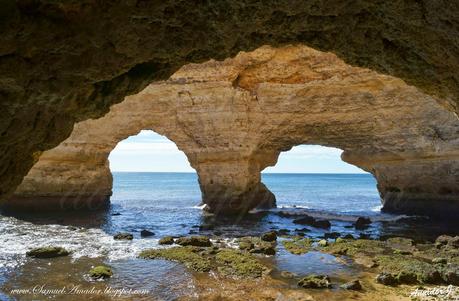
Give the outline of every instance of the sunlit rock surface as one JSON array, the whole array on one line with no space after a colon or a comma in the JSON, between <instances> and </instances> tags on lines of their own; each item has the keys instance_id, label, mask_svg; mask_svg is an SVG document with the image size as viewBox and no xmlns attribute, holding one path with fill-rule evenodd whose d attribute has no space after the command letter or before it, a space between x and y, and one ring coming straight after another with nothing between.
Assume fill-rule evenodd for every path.
<instances>
[{"instance_id":1,"label":"sunlit rock surface","mask_svg":"<svg viewBox=\"0 0 459 301\"><path fill-rule=\"evenodd\" d=\"M110 195L112 182L107 157L118 142L145 129L150 129L169 138L185 153L198 174L203 200L209 210L216 213L240 213L259 206L274 206L274 196L260 181L260 171L275 164L280 153L300 144L319 144L343 149L343 160L371 172L376 178L385 209L393 211L433 214L459 212L459 123L457 115L443 106L442 102L399 79L369 70L348 65L332 53L321 52L304 46L288 46L281 48L262 47L252 52L238 54L234 59L186 65L179 70L168 80L151 84L142 91L113 106L103 118L81 122L76 125L71 136L55 149L44 152L7 205L13 208L24 207L57 207L50 199L58 199L60 205L71 206L93 198L91 206L100 203Z\"/></svg>"},{"instance_id":2,"label":"sunlit rock surface","mask_svg":"<svg viewBox=\"0 0 459 301\"><path fill-rule=\"evenodd\" d=\"M277 0L165 1L52 1L48 0L20 1L7 0L2 2L0 16L0 197L11 193L21 181L42 151L55 147L70 135L75 122L103 116L112 104L122 101L125 96L139 92L154 80L166 79L180 67L191 62L202 62L211 58L222 59L233 56L242 50L251 51L265 44L276 46L288 43L303 43L320 50L333 52L350 64L368 68L400 78L429 94L441 96L442 105L458 112L459 88L459 26L458 22L459 2L446 0L428 1L409 1L401 0L385 1L297 0L281 1Z\"/></svg>"}]
</instances>

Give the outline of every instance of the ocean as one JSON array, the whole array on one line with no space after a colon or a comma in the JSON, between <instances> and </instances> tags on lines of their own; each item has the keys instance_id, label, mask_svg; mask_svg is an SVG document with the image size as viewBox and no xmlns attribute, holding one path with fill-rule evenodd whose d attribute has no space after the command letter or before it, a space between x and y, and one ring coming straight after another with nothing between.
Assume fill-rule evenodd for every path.
<instances>
[{"instance_id":1,"label":"ocean","mask_svg":"<svg viewBox=\"0 0 459 301\"><path fill-rule=\"evenodd\" d=\"M457 232L456 228L438 222L432 223L421 217L410 217L381 213L381 203L374 178L369 174L262 174L262 181L276 196L277 208L264 211L255 211L244 217L213 217L202 210L201 197L196 173L153 173L115 172L113 192L110 209L100 212L33 214L8 216L0 215L0 274L0 300L17 300L7 292L35 283L44 277L50 282L63 280L84 285L91 283L85 274L92 265L103 263L115 268L118 275L109 281L112 286L146 288L153 291L160 300L170 300L193 291L192 278L187 270L178 264L164 261L146 261L136 258L143 249L158 247L158 239L166 235L179 236L198 234L217 237L230 243L232 239L243 236L255 236L270 230L281 230L292 235L303 235L318 240L331 232L358 237L379 238L391 236L404 236L420 240L433 240L437 235ZM274 271L289 270L300 275L311 271L331 275L356 274L351 268L329 255L313 252L300 256L293 255L280 248L271 261ZM59 244L72 252L69 258L56 259L59 265L52 265L42 261L28 258L24 255L30 248ZM293 223L295 216L305 214L331 221L331 229L320 229ZM366 230L356 230L352 224L360 216L369 217L373 222ZM119 232L131 232L135 238L131 241L113 241L113 235ZM142 238L140 234L141 229L153 232L153 236ZM182 289L168 285L167 281L183 283ZM48 275L59 275L56 279Z\"/></svg>"}]
</instances>

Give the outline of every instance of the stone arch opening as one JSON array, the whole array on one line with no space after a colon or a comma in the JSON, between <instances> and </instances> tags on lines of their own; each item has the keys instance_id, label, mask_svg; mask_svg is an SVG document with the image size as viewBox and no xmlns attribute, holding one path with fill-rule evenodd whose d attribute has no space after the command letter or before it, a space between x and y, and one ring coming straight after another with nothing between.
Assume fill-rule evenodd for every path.
<instances>
[{"instance_id":1,"label":"stone arch opening","mask_svg":"<svg viewBox=\"0 0 459 301\"><path fill-rule=\"evenodd\" d=\"M110 152L108 158L110 169L112 173L121 172L188 172L195 173L196 171L191 167L185 154L177 148L176 144L164 136L158 134L152 130L141 130L137 133L118 142L114 148Z\"/></svg>"},{"instance_id":2,"label":"stone arch opening","mask_svg":"<svg viewBox=\"0 0 459 301\"><path fill-rule=\"evenodd\" d=\"M318 145L298 145L280 154L276 165L268 167L262 171L262 181L275 194L278 208L303 208L325 212L338 212L342 214L360 214L364 211L368 212L380 207L381 201L376 186L376 180L373 175L353 165L347 163L341 159L342 150L337 148Z\"/></svg>"},{"instance_id":3,"label":"stone arch opening","mask_svg":"<svg viewBox=\"0 0 459 301\"><path fill-rule=\"evenodd\" d=\"M100 119L83 121L76 125L71 136L56 148L44 153L16 192L16 196L34 196L52 191L58 197L69 190L54 184L61 177L63 162L78 161L78 173L72 179L76 184L78 178L94 179L93 184L88 191L92 193L101 186L97 174L108 169L107 152L120 140L146 128L168 137L186 154L191 166L197 170L203 201L211 212L228 214L244 212L258 206L274 206L275 197L261 181L261 171L269 166L275 165L280 153L300 144L313 144L336 147L343 150L342 159L375 175L384 206L387 210L415 213L421 212L432 213L432 209L450 212L458 208L459 184L459 124L457 115L441 106L439 101L398 79L363 68L350 66L331 53L320 52L305 46L298 45L279 48L263 47L248 53L242 52L234 58L219 62L212 60L202 64L185 65L166 81L152 83L138 94L126 97L122 103L112 106L110 112ZM28 189L29 181L35 182L32 190ZM11 206L22 203L10 201ZM53 164L43 163L54 160Z\"/></svg>"}]
</instances>

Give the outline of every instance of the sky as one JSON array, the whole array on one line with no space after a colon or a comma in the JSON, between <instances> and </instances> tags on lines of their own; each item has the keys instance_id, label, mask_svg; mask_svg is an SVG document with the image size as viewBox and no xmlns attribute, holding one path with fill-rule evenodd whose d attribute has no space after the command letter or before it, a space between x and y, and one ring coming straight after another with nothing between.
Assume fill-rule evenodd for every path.
<instances>
[{"instance_id":1,"label":"sky","mask_svg":"<svg viewBox=\"0 0 459 301\"><path fill-rule=\"evenodd\" d=\"M111 170L116 172L123 171L152 172L194 172L194 170L190 165L184 153L178 149L174 143L165 137L155 133L152 131L142 130L138 135L130 137L118 143L118 144L110 154L109 158ZM364 173L364 171L352 165L343 162L340 157L342 150L333 148L316 145L300 145L293 148L289 151L281 153L279 157L278 162L275 166L266 168L263 172L270 173Z\"/></svg>"}]
</instances>

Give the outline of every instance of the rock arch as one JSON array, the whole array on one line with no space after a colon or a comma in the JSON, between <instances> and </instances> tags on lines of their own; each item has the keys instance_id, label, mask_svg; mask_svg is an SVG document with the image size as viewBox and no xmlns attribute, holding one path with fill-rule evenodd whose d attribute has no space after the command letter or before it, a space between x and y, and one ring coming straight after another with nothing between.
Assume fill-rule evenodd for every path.
<instances>
[{"instance_id":1,"label":"rock arch","mask_svg":"<svg viewBox=\"0 0 459 301\"><path fill-rule=\"evenodd\" d=\"M314 50L305 46L298 45L280 48L262 47L252 52L241 53L232 59L187 65L178 70L169 80L153 83L136 95L126 97L122 103L112 106L110 112L102 118L77 123L71 136L56 148L45 152L17 190L14 197L6 204L11 207L31 206L31 201L38 196L46 198L42 205L63 197L86 199L95 194L97 200L104 200L111 194L111 178L107 159L110 152L119 141L144 129L151 129L175 142L198 172L203 198L210 211L218 213L234 213L249 210L259 205L270 206L274 205L274 195L260 182L260 170L276 163L279 153L299 144L319 144L344 149L342 159L372 173L376 178L384 206L387 210L407 212L459 211L459 123L457 115L441 106L441 102L396 78L365 69L348 65L333 54Z\"/></svg>"}]
</instances>

